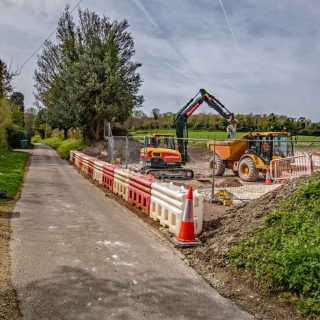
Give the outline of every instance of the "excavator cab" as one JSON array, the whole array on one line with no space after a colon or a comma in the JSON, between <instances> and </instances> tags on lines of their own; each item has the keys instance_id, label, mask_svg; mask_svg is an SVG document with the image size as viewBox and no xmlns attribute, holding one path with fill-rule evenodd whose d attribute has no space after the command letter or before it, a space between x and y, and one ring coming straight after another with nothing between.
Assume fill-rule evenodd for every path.
<instances>
[{"instance_id":1,"label":"excavator cab","mask_svg":"<svg viewBox=\"0 0 320 320\"><path fill-rule=\"evenodd\" d=\"M146 145L147 147L162 148L175 149L175 142L174 135L166 134L153 134L152 136L146 137Z\"/></svg>"}]
</instances>

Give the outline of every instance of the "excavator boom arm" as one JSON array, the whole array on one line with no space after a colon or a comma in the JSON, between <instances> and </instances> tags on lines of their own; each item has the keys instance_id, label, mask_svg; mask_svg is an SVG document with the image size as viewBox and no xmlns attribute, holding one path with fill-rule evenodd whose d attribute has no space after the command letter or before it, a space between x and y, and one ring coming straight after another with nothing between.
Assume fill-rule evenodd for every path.
<instances>
[{"instance_id":1,"label":"excavator boom arm","mask_svg":"<svg viewBox=\"0 0 320 320\"><path fill-rule=\"evenodd\" d=\"M203 102L206 102L210 108L214 109L214 110L226 119L230 120L234 120L234 114L229 111L220 101L203 89L200 89L198 94L193 98L183 107L179 111L175 116L174 125L176 129L176 135L178 139L178 148L182 156L183 161L186 162L188 161L187 148L187 141L183 141L184 135L184 130L187 129L187 121L190 116L198 109ZM200 93L200 97L195 100L196 96Z\"/></svg>"}]
</instances>

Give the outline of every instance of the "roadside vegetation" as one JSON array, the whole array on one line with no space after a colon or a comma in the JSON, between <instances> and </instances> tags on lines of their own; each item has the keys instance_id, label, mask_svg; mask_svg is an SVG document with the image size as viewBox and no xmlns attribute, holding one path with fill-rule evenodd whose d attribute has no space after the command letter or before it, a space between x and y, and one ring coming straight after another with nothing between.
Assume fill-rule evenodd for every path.
<instances>
[{"instance_id":1,"label":"roadside vegetation","mask_svg":"<svg viewBox=\"0 0 320 320\"><path fill-rule=\"evenodd\" d=\"M79 150L85 146L85 144L83 140L74 138L64 139L58 137L54 137L43 139L38 135L37 135L32 138L32 142L35 143L39 142L49 146L57 150L61 157L65 159L69 159L71 150Z\"/></svg>"},{"instance_id":2,"label":"roadside vegetation","mask_svg":"<svg viewBox=\"0 0 320 320\"><path fill-rule=\"evenodd\" d=\"M282 200L275 210L266 217L265 222L262 226L252 231L249 237L232 248L228 255L230 261L240 267L254 273L270 292L278 294L280 298L288 299L296 304L302 314L320 316L320 196L320 174L318 173L313 176L295 192L290 196Z\"/></svg>"},{"instance_id":3,"label":"roadside vegetation","mask_svg":"<svg viewBox=\"0 0 320 320\"><path fill-rule=\"evenodd\" d=\"M25 164L28 158L28 153L22 152L2 151L0 157L0 190L5 190L8 194L9 198L13 198L17 193L21 184L23 177ZM1 201L0 204L1 207Z\"/></svg>"}]
</instances>

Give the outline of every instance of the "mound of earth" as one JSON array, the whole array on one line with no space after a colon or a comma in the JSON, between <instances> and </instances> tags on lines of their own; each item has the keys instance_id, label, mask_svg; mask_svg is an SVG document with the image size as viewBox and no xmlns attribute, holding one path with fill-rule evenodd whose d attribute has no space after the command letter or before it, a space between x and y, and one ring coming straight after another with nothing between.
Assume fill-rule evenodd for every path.
<instances>
[{"instance_id":1,"label":"mound of earth","mask_svg":"<svg viewBox=\"0 0 320 320\"><path fill-rule=\"evenodd\" d=\"M305 176L295 180L289 181L280 186L274 190L267 193L259 198L247 203L240 203L227 210L223 216L221 217L204 222L203 230L204 230L201 236L201 240L206 243L205 252L202 250L198 253L206 260L213 260L220 264L224 260L223 258L225 253L235 241L242 239L252 228L259 225L263 217L264 216L275 208L278 202L294 192L298 187L309 178Z\"/></svg>"},{"instance_id":2,"label":"mound of earth","mask_svg":"<svg viewBox=\"0 0 320 320\"><path fill-rule=\"evenodd\" d=\"M113 153L113 158L120 158L121 163L125 163L127 158L128 163L139 163L140 157L140 152L143 145L139 141L132 138L128 138L128 144L125 137L114 136ZM89 145L82 149L82 152L86 154L97 158L101 160L108 161L110 160L110 154L111 150L109 150L109 146L107 141L101 140L103 141L97 141L93 142Z\"/></svg>"},{"instance_id":3,"label":"mound of earth","mask_svg":"<svg viewBox=\"0 0 320 320\"><path fill-rule=\"evenodd\" d=\"M232 245L245 237L253 227L259 226L263 222L263 217L274 209L280 201L298 189L309 177L305 176L294 180L286 182L274 190L250 202L236 205L227 210L221 215L210 220L204 222L203 231L200 237L203 245L193 249L182 249L181 251L187 258L191 266L196 270L214 287L224 296L232 299L242 306L248 311L254 315L256 319L271 320L283 320L302 319L293 306L280 300L276 297L272 297L269 293L265 291L256 278L247 272L228 264L225 258L225 253L230 249Z\"/></svg>"},{"instance_id":4,"label":"mound of earth","mask_svg":"<svg viewBox=\"0 0 320 320\"><path fill-rule=\"evenodd\" d=\"M90 156L95 157L102 160L106 160L107 148L107 142L105 141L95 141L97 142L92 142L92 143L85 146L81 151L86 154Z\"/></svg>"},{"instance_id":5,"label":"mound of earth","mask_svg":"<svg viewBox=\"0 0 320 320\"><path fill-rule=\"evenodd\" d=\"M228 187L238 187L242 186L242 184L238 179L234 177L229 177L231 178L227 178L221 182L217 184L217 187L225 188Z\"/></svg>"}]
</instances>

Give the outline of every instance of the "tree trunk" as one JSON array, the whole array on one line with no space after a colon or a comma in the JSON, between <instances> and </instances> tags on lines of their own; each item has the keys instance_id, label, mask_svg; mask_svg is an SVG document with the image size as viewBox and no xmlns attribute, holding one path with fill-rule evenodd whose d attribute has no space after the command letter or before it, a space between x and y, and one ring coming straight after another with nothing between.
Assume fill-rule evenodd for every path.
<instances>
[{"instance_id":1,"label":"tree trunk","mask_svg":"<svg viewBox=\"0 0 320 320\"><path fill-rule=\"evenodd\" d=\"M67 128L62 129L64 130L64 139L67 139L68 137L68 130L70 129Z\"/></svg>"}]
</instances>

